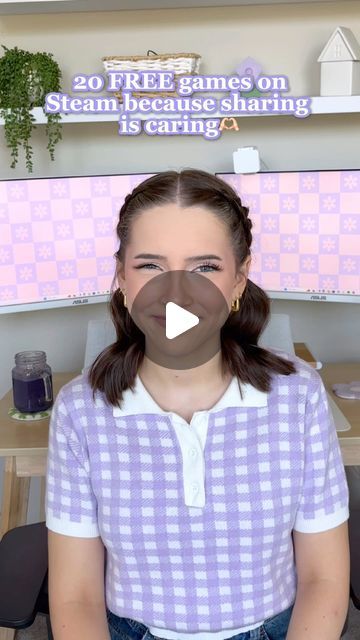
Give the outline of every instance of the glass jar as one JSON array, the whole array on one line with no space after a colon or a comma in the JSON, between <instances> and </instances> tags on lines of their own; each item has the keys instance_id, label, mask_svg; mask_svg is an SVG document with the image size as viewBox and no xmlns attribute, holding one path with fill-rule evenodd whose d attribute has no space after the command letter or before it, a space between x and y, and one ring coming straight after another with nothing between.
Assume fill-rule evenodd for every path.
<instances>
[{"instance_id":1,"label":"glass jar","mask_svg":"<svg viewBox=\"0 0 360 640\"><path fill-rule=\"evenodd\" d=\"M46 362L46 353L43 351L24 351L15 354L15 366L12 370L13 398L15 408L24 413L33 413L46 410L52 406L53 402L52 372L50 367Z\"/></svg>"}]
</instances>

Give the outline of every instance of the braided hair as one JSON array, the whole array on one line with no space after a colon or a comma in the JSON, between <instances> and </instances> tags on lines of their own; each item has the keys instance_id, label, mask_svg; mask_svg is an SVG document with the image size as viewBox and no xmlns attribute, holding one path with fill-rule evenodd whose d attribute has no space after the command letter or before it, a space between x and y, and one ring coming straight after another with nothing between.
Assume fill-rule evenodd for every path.
<instances>
[{"instance_id":1,"label":"braided hair","mask_svg":"<svg viewBox=\"0 0 360 640\"><path fill-rule=\"evenodd\" d=\"M126 197L120 211L116 230L119 241L119 248L115 255L118 262L123 265L134 219L146 210L156 206L175 203L182 207L201 206L215 214L224 224L228 231L237 270L241 273L246 260L251 253L253 223L249 216L249 208L241 203L241 199L231 186L216 176L198 169L185 169L181 171L165 171L148 178L134 188ZM295 365L291 361L257 345L259 338L270 319L270 299L264 290L248 278L242 295L239 310L231 313L221 329L222 373L231 372L241 382L250 383L259 390L268 392L271 387L271 377L274 373L289 375L296 372ZM117 276L115 272L109 304L109 309L116 331L116 342L102 351L89 369L88 378L94 394L96 390L103 391L109 404L119 405L122 399L122 392L128 388L133 388L137 372L145 354L145 336L133 321L124 303L123 295L116 285Z\"/></svg>"}]
</instances>

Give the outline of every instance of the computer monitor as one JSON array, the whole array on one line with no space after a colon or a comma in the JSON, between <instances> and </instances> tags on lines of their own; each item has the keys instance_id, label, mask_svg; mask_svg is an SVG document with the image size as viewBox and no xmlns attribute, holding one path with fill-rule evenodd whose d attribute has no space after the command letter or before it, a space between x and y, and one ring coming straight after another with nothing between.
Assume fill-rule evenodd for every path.
<instances>
[{"instance_id":1,"label":"computer monitor","mask_svg":"<svg viewBox=\"0 0 360 640\"><path fill-rule=\"evenodd\" d=\"M326 301L360 303L360 170L321 170L316 171L270 171L251 174L218 173L217 175L232 186L241 199L242 203L249 207L249 216L253 223L252 261L248 277L266 291L270 297L289 300Z\"/></svg>"},{"instance_id":2,"label":"computer monitor","mask_svg":"<svg viewBox=\"0 0 360 640\"><path fill-rule=\"evenodd\" d=\"M153 174L129 174L0 180L0 313L107 302L115 268L114 253L119 246L115 230L124 197L140 182ZM360 170L337 171L265 172L254 174L216 174L232 185L249 209L253 225L252 262L249 277L266 291L271 298L317 301L360 302Z\"/></svg>"},{"instance_id":3,"label":"computer monitor","mask_svg":"<svg viewBox=\"0 0 360 640\"><path fill-rule=\"evenodd\" d=\"M107 301L115 269L114 253L118 248L116 226L125 196L140 182L152 174L104 175L75 177L37 178L0 180L0 313L34 310Z\"/></svg>"}]
</instances>

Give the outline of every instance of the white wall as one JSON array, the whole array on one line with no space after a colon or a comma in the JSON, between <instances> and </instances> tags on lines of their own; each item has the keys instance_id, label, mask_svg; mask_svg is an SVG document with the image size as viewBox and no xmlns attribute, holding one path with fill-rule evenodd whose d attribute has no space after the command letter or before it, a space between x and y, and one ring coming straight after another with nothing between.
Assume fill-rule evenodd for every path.
<instances>
[{"instance_id":1,"label":"white wall","mask_svg":"<svg viewBox=\"0 0 360 640\"><path fill-rule=\"evenodd\" d=\"M101 57L108 55L144 54L149 48L161 52L193 51L203 55L201 73L231 74L242 59L251 55L262 63L264 73L289 75L292 95L319 95L319 71L317 57L334 28L340 25L350 27L360 41L360 3L344 0L332 3L172 10L103 12L95 13L0 17L0 43L10 47L52 52L63 70L63 91L71 92L71 78L77 73L103 73ZM89 124L70 124L64 127L63 139L56 150L56 162L48 161L43 128L39 127L34 136L34 176L130 172L148 172L192 166L211 171L232 171L232 150L244 145L257 145L270 169L359 168L359 152L360 114L351 115L315 116L300 120L290 116L241 119L239 132L227 131L216 141L207 141L199 137L149 137L144 134L133 137L118 137L115 123ZM54 371L75 371L81 369L85 347L85 330L88 319L107 313L103 304L85 307L60 309L0 316L0 396L10 387L14 353L23 349L44 349ZM290 302L274 300L271 306L274 312L289 314L295 341L305 341L317 357L324 362L360 361L360 332L359 309L357 304ZM9 169L9 156L0 131L0 178L27 176L22 161L16 170ZM32 481L29 521L37 521L38 482Z\"/></svg>"}]
</instances>

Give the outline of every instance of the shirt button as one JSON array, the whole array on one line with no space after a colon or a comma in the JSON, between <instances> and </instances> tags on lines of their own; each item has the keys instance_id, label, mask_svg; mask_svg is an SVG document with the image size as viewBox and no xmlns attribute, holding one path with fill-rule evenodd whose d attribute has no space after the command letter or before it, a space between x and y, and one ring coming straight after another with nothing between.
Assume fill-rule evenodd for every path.
<instances>
[{"instance_id":1,"label":"shirt button","mask_svg":"<svg viewBox=\"0 0 360 640\"><path fill-rule=\"evenodd\" d=\"M192 485L192 489L193 493L194 493L198 492L199 488L199 487L197 483L193 483Z\"/></svg>"},{"instance_id":2,"label":"shirt button","mask_svg":"<svg viewBox=\"0 0 360 640\"><path fill-rule=\"evenodd\" d=\"M195 448L191 448L190 450L189 448L189 455L193 458L195 458L197 456L197 452Z\"/></svg>"}]
</instances>

